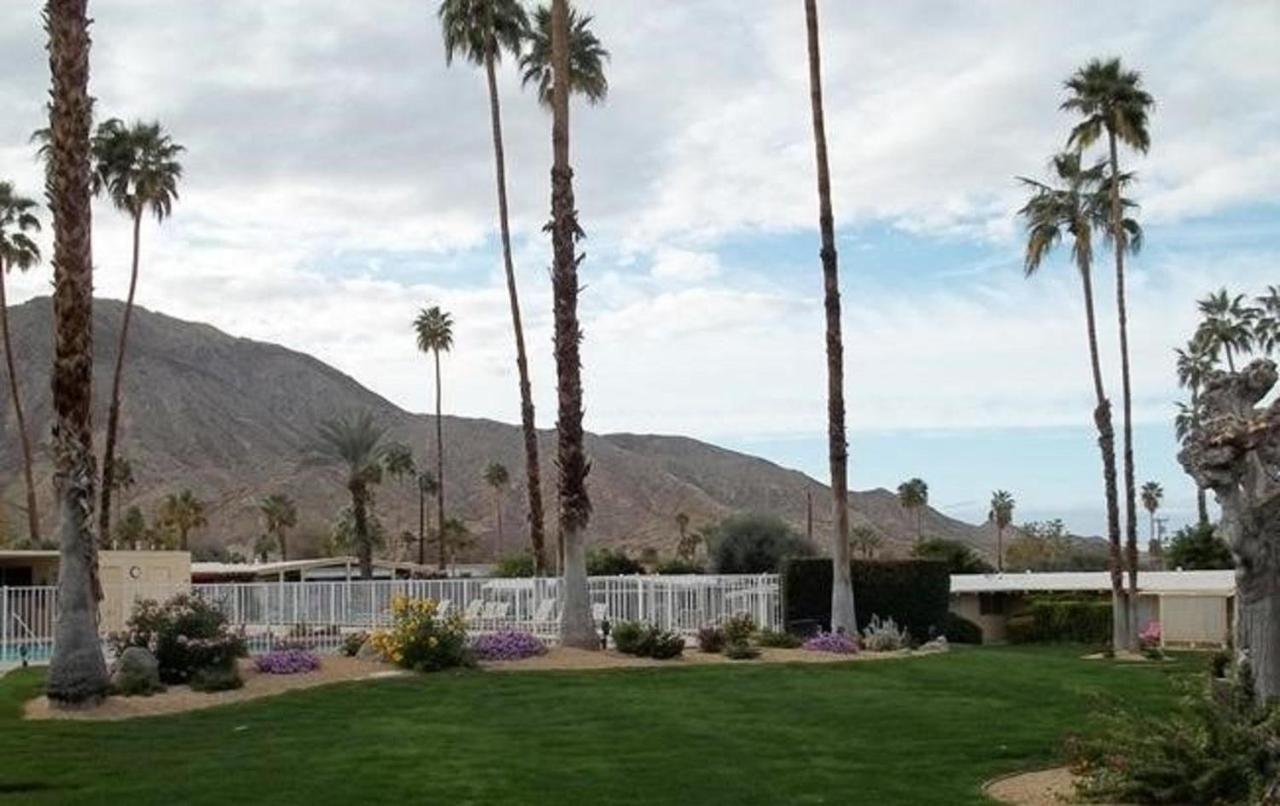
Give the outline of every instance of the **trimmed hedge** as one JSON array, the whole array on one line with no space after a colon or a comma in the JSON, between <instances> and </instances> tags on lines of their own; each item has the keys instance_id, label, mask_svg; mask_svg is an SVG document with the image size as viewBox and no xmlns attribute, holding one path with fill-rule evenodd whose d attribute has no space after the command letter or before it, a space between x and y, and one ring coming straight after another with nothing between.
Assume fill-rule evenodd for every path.
<instances>
[{"instance_id":1,"label":"trimmed hedge","mask_svg":"<svg viewBox=\"0 0 1280 806\"><path fill-rule=\"evenodd\" d=\"M949 643L966 644L983 644L983 636L981 626L957 614L949 612L945 618L944 634Z\"/></svg>"},{"instance_id":2,"label":"trimmed hedge","mask_svg":"<svg viewBox=\"0 0 1280 806\"><path fill-rule=\"evenodd\" d=\"M851 568L859 630L863 629L875 614L883 619L892 618L898 625L906 627L918 642L943 633L947 623L950 577L946 564L938 560L911 560L853 560ZM794 626L802 628L805 622L829 631L832 576L831 559L789 559L781 570L784 620L790 630Z\"/></svg>"},{"instance_id":3,"label":"trimmed hedge","mask_svg":"<svg viewBox=\"0 0 1280 806\"><path fill-rule=\"evenodd\" d=\"M1007 638L1010 643L1055 642L1064 642L1094 644L1110 643L1112 630L1112 609L1109 601L1086 599L1065 600L1057 599L1038 599L1030 602L1025 612L1009 619L1007 626Z\"/></svg>"}]
</instances>

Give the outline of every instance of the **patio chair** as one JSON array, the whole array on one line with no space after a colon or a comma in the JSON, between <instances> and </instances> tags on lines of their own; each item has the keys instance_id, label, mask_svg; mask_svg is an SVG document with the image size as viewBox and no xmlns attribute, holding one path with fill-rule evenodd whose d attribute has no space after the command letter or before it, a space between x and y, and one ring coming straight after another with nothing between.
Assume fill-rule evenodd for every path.
<instances>
[{"instance_id":1,"label":"patio chair","mask_svg":"<svg viewBox=\"0 0 1280 806\"><path fill-rule=\"evenodd\" d=\"M607 617L608 613L608 605L605 603L596 603L592 605L592 616L593 620L597 625Z\"/></svg>"},{"instance_id":2,"label":"patio chair","mask_svg":"<svg viewBox=\"0 0 1280 806\"><path fill-rule=\"evenodd\" d=\"M506 622L511 603L504 601L493 601L486 604L481 617L482 623L482 627L486 629L496 629L502 626Z\"/></svg>"},{"instance_id":3,"label":"patio chair","mask_svg":"<svg viewBox=\"0 0 1280 806\"><path fill-rule=\"evenodd\" d=\"M486 603L481 599L475 599L470 602L466 608L463 615L464 621L470 626L473 622L477 622L483 614Z\"/></svg>"},{"instance_id":4,"label":"patio chair","mask_svg":"<svg viewBox=\"0 0 1280 806\"><path fill-rule=\"evenodd\" d=\"M558 623L555 617L556 600L548 598L541 601L527 625L528 630L536 635L552 633L556 631Z\"/></svg>"}]
</instances>

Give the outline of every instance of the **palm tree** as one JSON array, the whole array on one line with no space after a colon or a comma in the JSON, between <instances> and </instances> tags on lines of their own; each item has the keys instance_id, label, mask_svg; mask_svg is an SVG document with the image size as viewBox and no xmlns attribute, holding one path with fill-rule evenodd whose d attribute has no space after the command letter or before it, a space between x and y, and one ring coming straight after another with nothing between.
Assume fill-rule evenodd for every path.
<instances>
[{"instance_id":1,"label":"palm tree","mask_svg":"<svg viewBox=\"0 0 1280 806\"><path fill-rule=\"evenodd\" d=\"M185 489L176 495L170 494L162 502L159 515L160 526L178 536L177 545L181 551L189 551L188 535L192 530L206 526L207 522L204 503L195 497L191 490Z\"/></svg>"},{"instance_id":2,"label":"palm tree","mask_svg":"<svg viewBox=\"0 0 1280 806\"><path fill-rule=\"evenodd\" d=\"M856 634L857 628L849 555L849 525L847 475L848 451L845 422L843 343L842 339L840 293L822 93L818 13L815 0L805 0L810 95L819 205L820 255L824 285L826 328L828 443L833 509L832 564L833 572L831 627L832 631Z\"/></svg>"},{"instance_id":3,"label":"palm tree","mask_svg":"<svg viewBox=\"0 0 1280 806\"><path fill-rule=\"evenodd\" d=\"M61 515L59 540L58 611L54 649L46 682L46 694L53 702L76 703L97 700L106 693L109 680L98 634L98 604L102 596L92 524L96 470L92 446L92 370L93 366L90 130L93 104L88 92L90 36L86 0L47 0L44 15L51 78L46 193L53 221L54 315L54 361L52 377L54 483Z\"/></svg>"},{"instance_id":4,"label":"palm tree","mask_svg":"<svg viewBox=\"0 0 1280 806\"><path fill-rule=\"evenodd\" d=\"M376 531L372 527L372 487L382 480L385 429L376 423L372 412L362 412L322 422L317 429L318 437L310 462L345 466L347 473L346 486L352 500L350 510L350 541L356 549L362 579L372 579L372 550Z\"/></svg>"},{"instance_id":5,"label":"palm tree","mask_svg":"<svg viewBox=\"0 0 1280 806\"><path fill-rule=\"evenodd\" d=\"M497 185L498 213L505 274L516 346L516 354L526 466L526 482L530 536L536 574L542 575L546 569L544 522L540 475L539 450L534 407L511 247L503 138L495 68L505 52L519 59L529 24L523 5L517 0L443 0L438 11L445 41L446 61L450 65L455 54L461 54L474 64L484 65L488 88Z\"/></svg>"},{"instance_id":6,"label":"palm tree","mask_svg":"<svg viewBox=\"0 0 1280 806\"><path fill-rule=\"evenodd\" d=\"M597 635L591 612L586 570L585 533L592 509L586 483L590 463L585 453L580 349L582 334L577 313L579 289L578 269L581 258L576 254L576 241L583 236L576 214L570 160L569 109L570 89L583 86L571 70L569 10L567 0L552 0L547 37L552 75L570 77L569 81L551 81L553 166L551 172L551 230L553 253L554 350L557 372L558 417L557 422L557 456L562 585L565 593L561 609L560 637L563 645L585 649L598 649Z\"/></svg>"},{"instance_id":7,"label":"palm tree","mask_svg":"<svg viewBox=\"0 0 1280 806\"><path fill-rule=\"evenodd\" d=\"M916 539L917 545L922 539L922 520L923 510L929 499L928 484L920 478L912 478L898 485L897 493L900 505L908 512L914 512L916 523Z\"/></svg>"},{"instance_id":8,"label":"palm tree","mask_svg":"<svg viewBox=\"0 0 1280 806\"><path fill-rule=\"evenodd\" d=\"M1195 334L1195 339L1200 340L1216 355L1218 348L1225 352L1229 372L1236 373L1234 354L1247 353L1254 349L1255 325L1260 313L1258 309L1246 304L1244 295L1231 295L1223 288L1197 302L1199 310L1204 317Z\"/></svg>"},{"instance_id":9,"label":"palm tree","mask_svg":"<svg viewBox=\"0 0 1280 806\"><path fill-rule=\"evenodd\" d=\"M1156 538L1156 521L1155 516L1162 502L1164 492L1161 485L1154 481L1147 481L1141 489L1141 496L1142 504L1149 514L1150 520L1150 541L1154 546Z\"/></svg>"},{"instance_id":10,"label":"palm tree","mask_svg":"<svg viewBox=\"0 0 1280 806\"><path fill-rule=\"evenodd\" d=\"M102 488L99 516L99 535L104 544L110 536L111 501L115 488L112 482L113 462L118 434L121 388L128 336L139 270L141 220L144 214L150 211L159 223L171 214L183 168L176 159L184 149L164 133L159 123L144 123L139 120L128 126L116 118L99 124L93 142L95 162L93 185L95 193L106 194L117 209L131 216L133 240L130 282L117 348L105 441Z\"/></svg>"},{"instance_id":11,"label":"palm tree","mask_svg":"<svg viewBox=\"0 0 1280 806\"><path fill-rule=\"evenodd\" d=\"M451 350L453 344L452 317L437 305L420 311L414 323L419 351L433 354L435 363L436 439L436 483L438 532L443 532L445 522L442 411L442 392L440 362L440 354ZM444 572L446 559L443 543L439 555L439 570Z\"/></svg>"},{"instance_id":12,"label":"palm tree","mask_svg":"<svg viewBox=\"0 0 1280 806\"><path fill-rule=\"evenodd\" d=\"M482 473L483 480L494 492L494 498L497 532L497 538L495 550L497 556L501 556L503 540L502 505L503 494L509 483L509 472L505 466L497 462L490 462L484 469Z\"/></svg>"},{"instance_id":13,"label":"palm tree","mask_svg":"<svg viewBox=\"0 0 1280 806\"><path fill-rule=\"evenodd\" d=\"M5 284L5 274L14 269L25 272L39 263L41 255L38 246L28 234L40 231L40 222L33 210L37 204L34 200L18 195L10 182L0 182L0 328L20 444L23 454L28 526L31 540L38 543L40 539L40 529L34 482L32 449L26 425L12 349Z\"/></svg>"},{"instance_id":14,"label":"palm tree","mask_svg":"<svg viewBox=\"0 0 1280 806\"><path fill-rule=\"evenodd\" d=\"M111 500L118 510L120 503L119 494L131 489L136 483L131 463L126 457L114 457L112 461L114 466L110 474L110 481L112 492Z\"/></svg>"},{"instance_id":15,"label":"palm tree","mask_svg":"<svg viewBox=\"0 0 1280 806\"><path fill-rule=\"evenodd\" d=\"M1054 157L1052 163L1057 184L1052 185L1025 178L1019 179L1031 192L1031 198L1019 212L1025 221L1028 237L1024 265L1027 278L1036 273L1049 253L1068 235L1072 240L1072 254L1082 283L1090 360L1095 396L1094 422L1099 434L1098 442L1103 464L1113 602L1113 643L1115 647L1128 646L1127 621L1124 596L1114 438L1110 403L1104 390L1098 345L1092 283L1093 231L1106 225L1105 194L1100 190L1104 183L1104 165L1083 169L1079 153L1063 153Z\"/></svg>"},{"instance_id":16,"label":"palm tree","mask_svg":"<svg viewBox=\"0 0 1280 806\"><path fill-rule=\"evenodd\" d=\"M385 474L394 481L400 483L408 479L412 480L416 479L416 465L410 447L400 442L389 443L384 451L383 462Z\"/></svg>"},{"instance_id":17,"label":"palm tree","mask_svg":"<svg viewBox=\"0 0 1280 806\"><path fill-rule=\"evenodd\" d=\"M580 15L570 5L567 10L568 30L568 74L571 93L583 96L592 105L603 102L607 96L609 87L603 64L611 57L591 28L592 15ZM553 106L552 25L553 9L541 4L535 11L533 23L528 29L529 50L520 57L523 85L536 84L539 102L548 107Z\"/></svg>"},{"instance_id":18,"label":"palm tree","mask_svg":"<svg viewBox=\"0 0 1280 806\"><path fill-rule=\"evenodd\" d=\"M425 515L426 511L426 501L428 497L436 495L439 485L434 476L429 472L424 470L417 474L417 485L419 496L418 554L418 565L426 565L425 551L426 541Z\"/></svg>"},{"instance_id":19,"label":"palm tree","mask_svg":"<svg viewBox=\"0 0 1280 806\"><path fill-rule=\"evenodd\" d=\"M872 527L865 525L851 527L850 534L851 544L865 560L875 557L876 552L883 546L883 537Z\"/></svg>"},{"instance_id":20,"label":"palm tree","mask_svg":"<svg viewBox=\"0 0 1280 806\"><path fill-rule=\"evenodd\" d=\"M1015 501L1012 495L1004 490L998 490L993 493L990 506L989 518L997 527L997 571L1003 574L1004 566L1003 537L1005 530L1012 524L1015 505Z\"/></svg>"},{"instance_id":21,"label":"palm tree","mask_svg":"<svg viewBox=\"0 0 1280 806\"><path fill-rule=\"evenodd\" d=\"M1205 338L1195 337L1189 343L1186 349L1176 349L1177 359L1177 371L1179 383L1190 391L1190 405L1179 404L1179 415L1175 422L1178 440L1183 443L1198 427L1200 408L1200 391L1208 375L1216 362L1216 347ZM1196 488L1199 523L1203 526L1209 523L1205 490L1197 483Z\"/></svg>"},{"instance_id":22,"label":"palm tree","mask_svg":"<svg viewBox=\"0 0 1280 806\"><path fill-rule=\"evenodd\" d=\"M1280 350L1280 285L1272 285L1267 287L1267 293L1256 298L1259 308L1259 314L1256 318L1254 340L1259 350L1267 354Z\"/></svg>"},{"instance_id":23,"label":"palm tree","mask_svg":"<svg viewBox=\"0 0 1280 806\"><path fill-rule=\"evenodd\" d=\"M1132 403L1124 258L1125 251L1137 252L1141 243L1141 231L1125 215L1126 204L1121 195L1122 187L1130 177L1120 173L1118 147L1121 143L1145 155L1151 145L1147 119L1155 99L1142 88L1141 73L1124 69L1119 59L1101 60L1095 58L1064 82L1070 96L1061 105L1062 110L1077 113L1084 119L1071 130L1067 145L1082 151L1098 141L1105 132L1107 138L1109 173L1106 190L1109 198L1109 226L1106 230L1115 258L1117 305L1122 378L1124 482L1126 509L1126 550L1129 569L1129 603L1131 623L1137 616L1137 537L1136 484L1132 432ZM1137 624L1130 624L1130 649L1138 649Z\"/></svg>"},{"instance_id":24,"label":"palm tree","mask_svg":"<svg viewBox=\"0 0 1280 806\"><path fill-rule=\"evenodd\" d=\"M263 516L266 533L278 547L281 561L288 561L287 538L287 530L296 526L298 517L296 505L290 497L281 493L275 493L264 498L259 504L259 508Z\"/></svg>"}]
</instances>

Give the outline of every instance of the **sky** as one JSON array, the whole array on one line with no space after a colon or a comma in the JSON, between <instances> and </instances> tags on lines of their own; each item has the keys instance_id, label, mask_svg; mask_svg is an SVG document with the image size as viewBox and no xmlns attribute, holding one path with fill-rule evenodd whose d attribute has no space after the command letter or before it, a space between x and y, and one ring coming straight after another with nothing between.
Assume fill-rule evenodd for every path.
<instances>
[{"instance_id":1,"label":"sky","mask_svg":"<svg viewBox=\"0 0 1280 806\"><path fill-rule=\"evenodd\" d=\"M1194 516L1194 489L1175 461L1173 351L1196 325L1195 299L1221 286L1252 294L1280 278L1280 58L1280 5L1268 2L1007 3L1003 2L826 3L821 3L824 88L841 277L852 487L892 487L911 475L927 479L934 507L971 522L984 519L992 489L1012 491L1019 521L1060 517L1081 534L1103 532L1102 497L1079 281L1064 252L1024 279L1017 175L1044 176L1072 123L1059 109L1062 79L1091 58L1121 56L1156 98L1149 154L1124 153L1147 238L1128 278L1137 476L1162 482L1170 529ZM411 411L429 409L433 382L409 327L418 308L438 303L455 315L455 349L444 361L446 411L518 423L514 351L497 239L492 147L483 72L459 60L446 68L434 3L423 0L227 0L202 4L143 0L93 0L92 90L101 116L159 120L186 149L181 197L170 220L144 224L139 305L311 353ZM586 425L591 431L683 434L748 451L826 479L824 326L803 9L798 0L583 0L610 55L608 101L572 107L572 151L585 257L581 270ZM540 229L549 216L550 121L508 59L499 70L515 256L540 427L555 422L548 237ZM0 174L35 196L41 185L28 134L42 124L49 76L36 0L0 6ZM96 294L122 299L127 287L130 230L120 213L95 206ZM1107 388L1120 411L1113 277L1103 254L1095 276ZM14 301L50 292L45 266L9 282Z\"/></svg>"}]
</instances>

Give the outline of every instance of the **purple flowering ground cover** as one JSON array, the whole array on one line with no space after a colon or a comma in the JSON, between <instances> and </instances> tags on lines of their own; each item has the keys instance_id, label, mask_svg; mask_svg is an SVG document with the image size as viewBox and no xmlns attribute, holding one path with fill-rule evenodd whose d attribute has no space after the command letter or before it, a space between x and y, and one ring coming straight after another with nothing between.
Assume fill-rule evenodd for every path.
<instances>
[{"instance_id":1,"label":"purple flowering ground cover","mask_svg":"<svg viewBox=\"0 0 1280 806\"><path fill-rule=\"evenodd\" d=\"M318 670L321 664L319 657L312 653L305 650L293 648L278 650L255 656L254 660L256 671L266 674L283 675L302 674Z\"/></svg>"},{"instance_id":2,"label":"purple flowering ground cover","mask_svg":"<svg viewBox=\"0 0 1280 806\"><path fill-rule=\"evenodd\" d=\"M821 632L806 641L803 648L810 651L843 654L852 654L858 651L857 641L847 633L833 633Z\"/></svg>"},{"instance_id":3,"label":"purple flowering ground cover","mask_svg":"<svg viewBox=\"0 0 1280 806\"><path fill-rule=\"evenodd\" d=\"M473 654L478 660L516 660L546 653L546 645L537 637L527 632L515 630L502 630L495 632L478 635L472 639L470 647Z\"/></svg>"}]
</instances>

